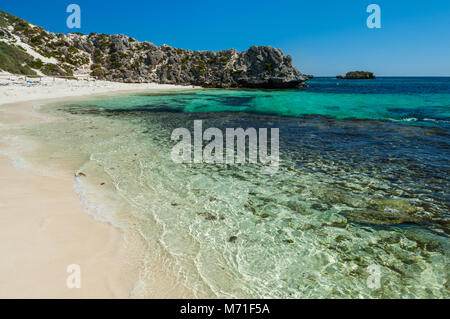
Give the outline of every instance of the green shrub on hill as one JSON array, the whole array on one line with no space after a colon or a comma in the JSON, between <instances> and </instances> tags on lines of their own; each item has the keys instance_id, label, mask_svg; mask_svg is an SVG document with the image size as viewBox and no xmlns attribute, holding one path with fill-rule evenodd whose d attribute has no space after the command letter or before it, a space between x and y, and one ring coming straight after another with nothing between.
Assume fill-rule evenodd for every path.
<instances>
[{"instance_id":1,"label":"green shrub on hill","mask_svg":"<svg viewBox=\"0 0 450 319\"><path fill-rule=\"evenodd\" d=\"M40 69L42 68L44 64L40 59L35 59L37 60L34 60L28 63L29 66L34 69Z\"/></svg>"},{"instance_id":2,"label":"green shrub on hill","mask_svg":"<svg viewBox=\"0 0 450 319\"><path fill-rule=\"evenodd\" d=\"M97 64L93 64L91 67L92 73L91 71L90 75L97 78L103 78L105 76L105 72L103 68L99 65Z\"/></svg>"},{"instance_id":3,"label":"green shrub on hill","mask_svg":"<svg viewBox=\"0 0 450 319\"><path fill-rule=\"evenodd\" d=\"M36 73L27 65L33 62L33 57L17 47L12 45L9 45L3 42L0 42L0 69L12 73L16 74L31 75L36 75Z\"/></svg>"},{"instance_id":4,"label":"green shrub on hill","mask_svg":"<svg viewBox=\"0 0 450 319\"><path fill-rule=\"evenodd\" d=\"M67 74L67 72L63 70L63 69L56 65L55 64L47 63L41 69L42 73L49 76L66 76L71 74Z\"/></svg>"}]
</instances>

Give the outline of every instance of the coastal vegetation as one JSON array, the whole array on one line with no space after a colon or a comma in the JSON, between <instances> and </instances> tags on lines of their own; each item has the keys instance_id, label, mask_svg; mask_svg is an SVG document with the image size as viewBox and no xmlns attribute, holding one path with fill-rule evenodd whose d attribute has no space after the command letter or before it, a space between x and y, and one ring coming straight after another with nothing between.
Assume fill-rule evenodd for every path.
<instances>
[{"instance_id":1,"label":"coastal vegetation","mask_svg":"<svg viewBox=\"0 0 450 319\"><path fill-rule=\"evenodd\" d=\"M35 64L32 57L28 54L22 50L15 46L0 42L0 69L11 73L31 75L36 75L36 72L31 69L30 65L34 66Z\"/></svg>"}]
</instances>

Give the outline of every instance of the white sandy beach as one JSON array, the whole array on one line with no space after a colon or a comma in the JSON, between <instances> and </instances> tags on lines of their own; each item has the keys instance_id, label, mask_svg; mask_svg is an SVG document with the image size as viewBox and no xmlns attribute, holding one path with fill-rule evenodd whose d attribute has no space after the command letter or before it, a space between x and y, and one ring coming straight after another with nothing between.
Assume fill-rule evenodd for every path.
<instances>
[{"instance_id":1,"label":"white sandy beach","mask_svg":"<svg viewBox=\"0 0 450 319\"><path fill-rule=\"evenodd\" d=\"M20 102L42 100L84 96L88 95L97 94L117 93L131 91L162 90L178 90L195 88L191 86L169 85L153 83L124 83L103 81L71 80L50 77L34 78L27 78L27 82L23 76L16 76L0 72L0 105ZM41 82L39 83L27 83L29 82Z\"/></svg>"},{"instance_id":2,"label":"white sandy beach","mask_svg":"<svg viewBox=\"0 0 450 319\"><path fill-rule=\"evenodd\" d=\"M36 101L42 102L98 94L105 95L136 91L173 90L187 89L191 87L153 84L128 84L99 81L93 82L44 78L40 84L28 84L18 77L2 78L0 82L0 257L0 298L129 298L138 273L137 266L130 261L120 230L106 224L96 221L86 213L73 187L74 171L70 169L49 171L45 175L37 170L17 170L9 154L23 145L9 145L3 141L10 129L45 120L33 106ZM69 275L66 271L70 264L77 264L81 266L82 289L67 289L66 280ZM177 292L161 286L150 297L180 297Z\"/></svg>"}]
</instances>

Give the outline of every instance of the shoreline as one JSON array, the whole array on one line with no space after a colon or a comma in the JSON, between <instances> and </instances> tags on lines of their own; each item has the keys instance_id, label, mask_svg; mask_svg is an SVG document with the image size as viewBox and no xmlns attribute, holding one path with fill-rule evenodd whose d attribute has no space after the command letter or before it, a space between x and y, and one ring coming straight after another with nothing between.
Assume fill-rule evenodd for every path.
<instances>
[{"instance_id":1,"label":"shoreline","mask_svg":"<svg viewBox=\"0 0 450 319\"><path fill-rule=\"evenodd\" d=\"M17 171L7 156L0 156L0 170L1 174L0 201L2 207L0 236L1 240L0 249L3 259L0 268L0 298L128 298L132 289L136 270L131 265L121 262L126 256L125 248L122 242L122 235L119 230L106 224L95 221L91 216L87 215L72 187L70 174L62 172L56 176L43 176L38 173ZM67 267L73 264L79 265L81 269L81 289L69 289L66 284L68 275Z\"/></svg>"},{"instance_id":2,"label":"shoreline","mask_svg":"<svg viewBox=\"0 0 450 319\"><path fill-rule=\"evenodd\" d=\"M41 105L55 102L88 98L110 94L127 94L146 91L154 92L193 89L189 87L153 84L131 85L119 83L107 83L103 86L74 89L69 81L69 87L72 91L66 92L67 85L61 84L51 92L39 92L39 87L13 86L14 95L7 94L4 87L0 87L0 209L0 253L4 260L0 265L0 298L131 298L139 275L139 242L130 248L125 239L122 229L98 220L89 214L81 201L80 194L76 193L74 172L79 168L76 160L62 167L39 169L34 166L23 169L17 165L18 159L25 158L32 154L45 159L46 149L41 145L33 145L32 152L21 138L14 143L6 143L10 131L34 124L54 121L38 111ZM149 298L175 298L184 295L184 291L174 289L165 282L174 280L163 277L155 283ZM68 275L67 268L71 264L81 265L81 289L68 289L66 283Z\"/></svg>"},{"instance_id":3,"label":"shoreline","mask_svg":"<svg viewBox=\"0 0 450 319\"><path fill-rule=\"evenodd\" d=\"M126 83L102 81L97 81L93 82L72 80L56 79L54 82L51 77L43 77L41 84L35 85L30 85L26 84L16 76L11 75L8 81L0 81L0 105L28 102L49 102L54 101L56 102L79 97L90 97L100 95L111 94L115 95L122 94L128 94L149 91L178 91L198 89L202 89L201 87L151 83Z\"/></svg>"}]
</instances>

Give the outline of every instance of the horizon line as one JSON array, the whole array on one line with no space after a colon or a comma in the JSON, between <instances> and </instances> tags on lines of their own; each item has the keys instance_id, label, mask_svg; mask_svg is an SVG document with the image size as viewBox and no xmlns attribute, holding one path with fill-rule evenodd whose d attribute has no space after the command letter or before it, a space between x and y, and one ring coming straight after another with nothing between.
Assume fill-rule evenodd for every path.
<instances>
[{"instance_id":1,"label":"horizon line","mask_svg":"<svg viewBox=\"0 0 450 319\"><path fill-rule=\"evenodd\" d=\"M446 78L450 77L450 75L376 75L375 74L376 78L389 77L412 77L410 78L417 77L441 77ZM336 78L336 75L317 75L311 74L316 78L320 78L318 77L325 78ZM301 72L304 74L306 73Z\"/></svg>"}]
</instances>

